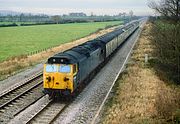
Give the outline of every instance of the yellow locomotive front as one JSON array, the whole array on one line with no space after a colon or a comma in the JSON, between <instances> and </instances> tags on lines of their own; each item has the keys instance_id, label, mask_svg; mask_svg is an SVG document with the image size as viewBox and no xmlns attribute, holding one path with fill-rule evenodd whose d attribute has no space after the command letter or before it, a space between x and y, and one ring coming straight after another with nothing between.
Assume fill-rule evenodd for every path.
<instances>
[{"instance_id":1,"label":"yellow locomotive front","mask_svg":"<svg viewBox=\"0 0 180 124\"><path fill-rule=\"evenodd\" d=\"M72 64L44 64L43 82L43 85L45 92L51 96L54 94L69 95L73 93L74 89L74 76L75 76L77 72L76 65Z\"/></svg>"}]
</instances>

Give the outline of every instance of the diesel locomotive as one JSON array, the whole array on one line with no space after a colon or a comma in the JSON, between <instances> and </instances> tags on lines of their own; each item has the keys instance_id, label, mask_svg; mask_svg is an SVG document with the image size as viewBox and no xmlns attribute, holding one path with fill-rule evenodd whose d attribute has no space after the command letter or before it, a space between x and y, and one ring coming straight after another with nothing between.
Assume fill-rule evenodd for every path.
<instances>
[{"instance_id":1,"label":"diesel locomotive","mask_svg":"<svg viewBox=\"0 0 180 124\"><path fill-rule=\"evenodd\" d=\"M84 83L85 83L86 79L90 77L90 76L93 72L95 70L104 63L117 48L139 27L139 21L134 21L130 23L129 23L124 26L104 35L75 47L50 57L44 65L43 78L43 85L45 93L52 97L52 96L56 95L71 96L75 92L78 87Z\"/></svg>"}]
</instances>

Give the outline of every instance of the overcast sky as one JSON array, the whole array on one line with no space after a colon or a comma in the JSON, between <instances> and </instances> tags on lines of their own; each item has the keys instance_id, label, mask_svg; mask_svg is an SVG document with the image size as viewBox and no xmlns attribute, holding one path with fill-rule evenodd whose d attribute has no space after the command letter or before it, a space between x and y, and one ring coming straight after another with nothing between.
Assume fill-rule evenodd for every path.
<instances>
[{"instance_id":1,"label":"overcast sky","mask_svg":"<svg viewBox=\"0 0 180 124\"><path fill-rule=\"evenodd\" d=\"M110 14L108 15L113 15L123 12L129 13L130 9L131 10L133 11L135 15L152 15L153 13L153 11L152 10L148 8L147 3L148 0L0 0L0 10L11 10L21 12L35 13L54 14L52 15L59 14L57 15L67 14L71 12L83 12L89 15L93 12L93 14L99 15Z\"/></svg>"}]
</instances>

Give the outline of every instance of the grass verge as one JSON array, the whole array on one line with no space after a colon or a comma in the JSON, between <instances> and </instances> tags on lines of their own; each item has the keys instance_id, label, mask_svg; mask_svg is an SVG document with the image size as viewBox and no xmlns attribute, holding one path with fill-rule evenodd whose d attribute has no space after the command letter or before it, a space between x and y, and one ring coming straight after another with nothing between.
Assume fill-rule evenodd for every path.
<instances>
[{"instance_id":1,"label":"grass verge","mask_svg":"<svg viewBox=\"0 0 180 124\"><path fill-rule=\"evenodd\" d=\"M113 93L107 102L104 108L104 111L102 115L101 123L108 124L156 124L172 123L172 124L176 123L180 123L180 86L176 85L170 80L164 80L164 75L159 73L160 69L154 67L152 61L158 61L157 57L153 52L156 48L152 43L150 34L152 27L152 23L147 23L144 28L141 35L139 40L136 45L133 51L130 61L128 62L126 70L122 73L113 89ZM145 54L148 54L149 58L149 62L145 63Z\"/></svg>"}]
</instances>

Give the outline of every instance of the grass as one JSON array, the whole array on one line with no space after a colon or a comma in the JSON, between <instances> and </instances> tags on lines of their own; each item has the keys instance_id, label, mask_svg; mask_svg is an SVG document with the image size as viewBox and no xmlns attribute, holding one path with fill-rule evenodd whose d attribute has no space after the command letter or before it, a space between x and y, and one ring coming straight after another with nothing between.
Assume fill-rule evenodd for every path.
<instances>
[{"instance_id":1,"label":"grass","mask_svg":"<svg viewBox=\"0 0 180 124\"><path fill-rule=\"evenodd\" d=\"M149 60L154 59L158 59L153 52L156 47L152 42L149 37L150 37L149 33L151 30L151 25L146 24L145 28L142 33L140 38L134 49L131 57L124 72L120 76L117 81L113 89L114 93L110 99L107 102L104 108L105 110L102 115L101 123L106 124L153 124L180 123L180 86L172 84L170 80L165 80L167 81L162 80L164 77L163 73L162 75L157 74L157 68L152 67L150 61L147 63L144 62L145 54L149 54Z\"/></svg>"},{"instance_id":2,"label":"grass","mask_svg":"<svg viewBox=\"0 0 180 124\"><path fill-rule=\"evenodd\" d=\"M3 61L10 57L17 56L24 54L27 54L34 51L40 50L51 47L66 43L79 38L86 36L95 31L101 28L104 28L109 25L114 25L122 23L119 21L113 21L111 22L99 22L93 23L95 22L89 23L77 23L69 24L49 25L31 26L11 27L6 27L0 28L0 61Z\"/></svg>"}]
</instances>

